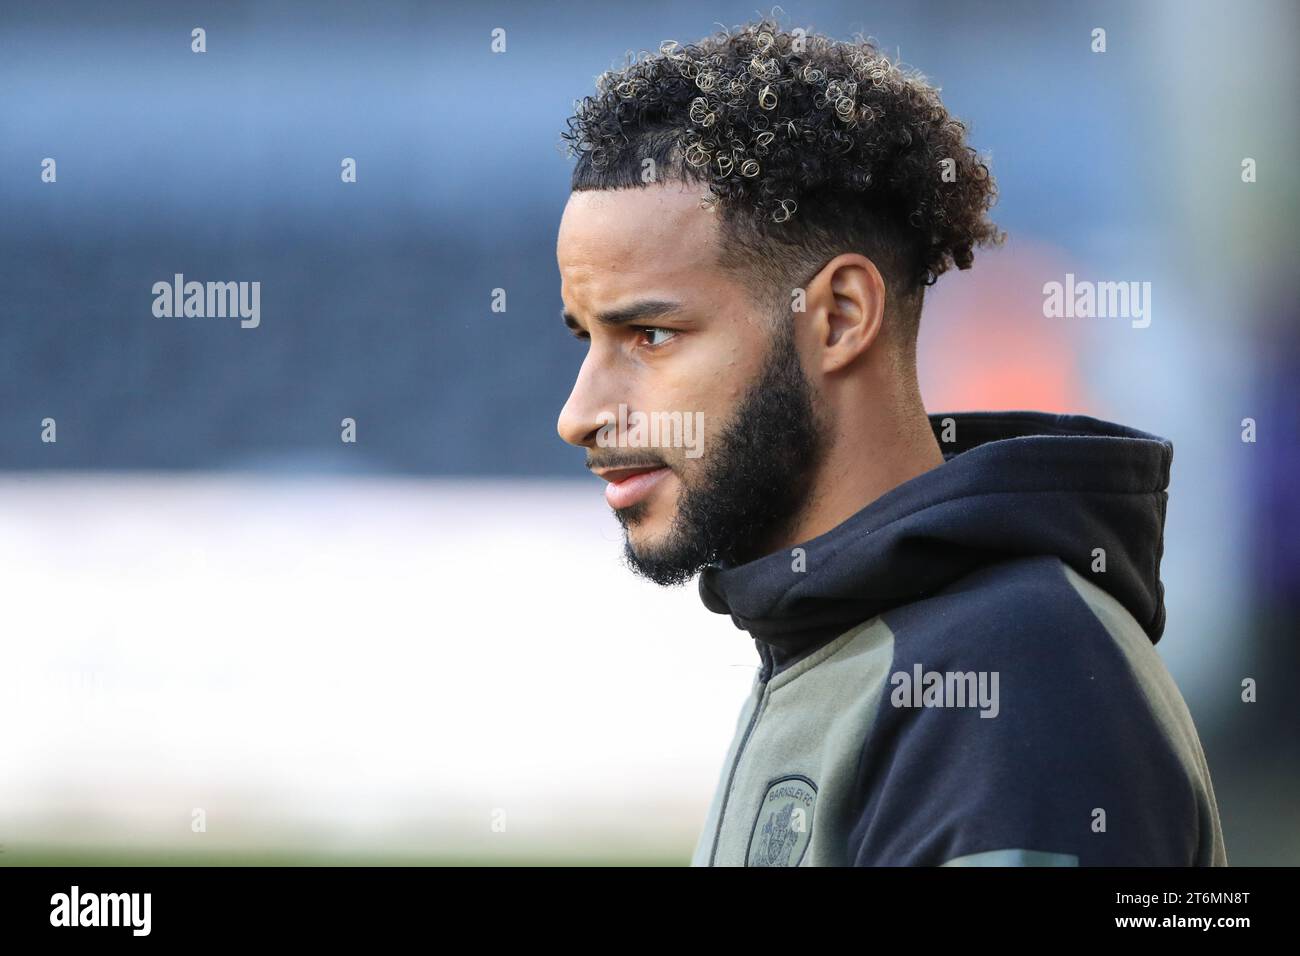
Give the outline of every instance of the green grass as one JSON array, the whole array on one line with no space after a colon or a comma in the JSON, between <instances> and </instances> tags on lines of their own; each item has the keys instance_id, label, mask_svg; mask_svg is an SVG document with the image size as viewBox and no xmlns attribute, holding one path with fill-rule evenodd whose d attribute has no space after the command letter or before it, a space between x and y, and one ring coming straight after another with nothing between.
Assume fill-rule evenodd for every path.
<instances>
[{"instance_id":1,"label":"green grass","mask_svg":"<svg viewBox=\"0 0 1300 956\"><path fill-rule=\"evenodd\" d=\"M605 857L591 856L565 857L560 856L512 858L505 857L409 856L390 854L324 854L287 850L198 852L183 850L82 849L59 847L9 845L0 854L0 867L160 866L177 867L191 866L208 867L237 866L295 867L306 866L463 866L512 867L558 866L637 867L686 866L690 859L677 856L630 855Z\"/></svg>"}]
</instances>

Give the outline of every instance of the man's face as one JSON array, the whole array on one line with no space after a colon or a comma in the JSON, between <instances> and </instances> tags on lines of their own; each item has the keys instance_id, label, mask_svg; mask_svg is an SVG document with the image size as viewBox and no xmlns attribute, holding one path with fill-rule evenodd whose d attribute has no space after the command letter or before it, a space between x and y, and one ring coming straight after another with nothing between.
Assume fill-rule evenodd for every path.
<instances>
[{"instance_id":1,"label":"man's face","mask_svg":"<svg viewBox=\"0 0 1300 956\"><path fill-rule=\"evenodd\" d=\"M757 557L789 523L807 492L806 478L821 448L811 392L794 345L790 317L760 314L742 284L717 267L717 214L699 207L700 190L671 183L639 188L573 192L562 219L556 248L566 322L589 348L557 427L564 440L588 449L587 466L607 481L606 498L626 531L626 556L633 569L661 584L682 583L711 561L739 562ZM649 424L658 416L658 436Z\"/></svg>"}]
</instances>

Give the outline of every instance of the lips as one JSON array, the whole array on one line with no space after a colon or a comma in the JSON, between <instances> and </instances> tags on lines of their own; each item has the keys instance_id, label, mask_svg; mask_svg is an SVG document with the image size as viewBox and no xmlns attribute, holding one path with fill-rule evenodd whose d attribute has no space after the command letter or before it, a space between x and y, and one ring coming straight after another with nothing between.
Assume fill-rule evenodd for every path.
<instances>
[{"instance_id":1,"label":"lips","mask_svg":"<svg viewBox=\"0 0 1300 956\"><path fill-rule=\"evenodd\" d=\"M602 472L600 476L608 481L605 491L606 500L610 506L616 510L628 507L646 498L670 473L670 469L665 466L653 467L613 469Z\"/></svg>"}]
</instances>

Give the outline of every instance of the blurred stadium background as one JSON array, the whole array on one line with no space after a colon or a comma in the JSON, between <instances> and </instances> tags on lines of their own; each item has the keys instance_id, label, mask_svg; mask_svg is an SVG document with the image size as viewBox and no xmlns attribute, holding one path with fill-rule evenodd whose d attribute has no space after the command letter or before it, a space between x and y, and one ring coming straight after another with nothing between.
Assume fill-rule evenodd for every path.
<instances>
[{"instance_id":1,"label":"blurred stadium background","mask_svg":"<svg viewBox=\"0 0 1300 956\"><path fill-rule=\"evenodd\" d=\"M701 607L692 588L663 593L620 567L621 535L580 456L553 431L582 354L560 325L554 239L571 169L558 137L574 101L627 52L694 38L763 13L749 4L73 3L0 6L0 862L591 862L686 863L757 658L747 637ZM1038 408L1107 417L1172 438L1175 449L1164 568L1169 626L1159 648L1194 714L1210 761L1232 864L1300 862L1297 654L1297 365L1297 6L1291 2L931 3L784 3L785 22L845 38L863 32L936 81L998 177L1007 247L941 279L927 302L920 359L928 409ZM199 280L262 282L262 322L153 318L151 285L178 272ZM1064 276L1152 283L1152 322L1043 318L1041 287ZM357 419L358 444L339 443L341 418ZM341 158L357 158L358 183L340 183ZM1259 681L1259 703L1240 702L1244 677ZM57 159L58 183L40 182L42 158ZM1242 418L1258 420L1259 442L1240 441ZM189 51L194 26L207 30L207 54ZM43 418L57 419L57 444L39 441ZM1090 52L1092 28L1107 29L1107 53ZM1258 183L1241 182L1242 158L1258 161ZM507 289L507 312L490 310L493 288ZM506 53L490 52L492 29L506 30Z\"/></svg>"}]
</instances>

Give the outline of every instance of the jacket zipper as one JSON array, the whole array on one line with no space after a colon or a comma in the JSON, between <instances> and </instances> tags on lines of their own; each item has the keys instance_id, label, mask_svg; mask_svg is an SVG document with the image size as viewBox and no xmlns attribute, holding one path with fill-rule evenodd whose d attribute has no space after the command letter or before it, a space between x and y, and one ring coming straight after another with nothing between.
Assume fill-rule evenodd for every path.
<instances>
[{"instance_id":1,"label":"jacket zipper","mask_svg":"<svg viewBox=\"0 0 1300 956\"><path fill-rule=\"evenodd\" d=\"M763 662L758 685L761 689L759 696L730 768L719 814L709 860L710 868L714 865L731 790L737 768L753 729L765 705L767 686L771 677L772 661L761 642L756 641Z\"/></svg>"}]
</instances>

